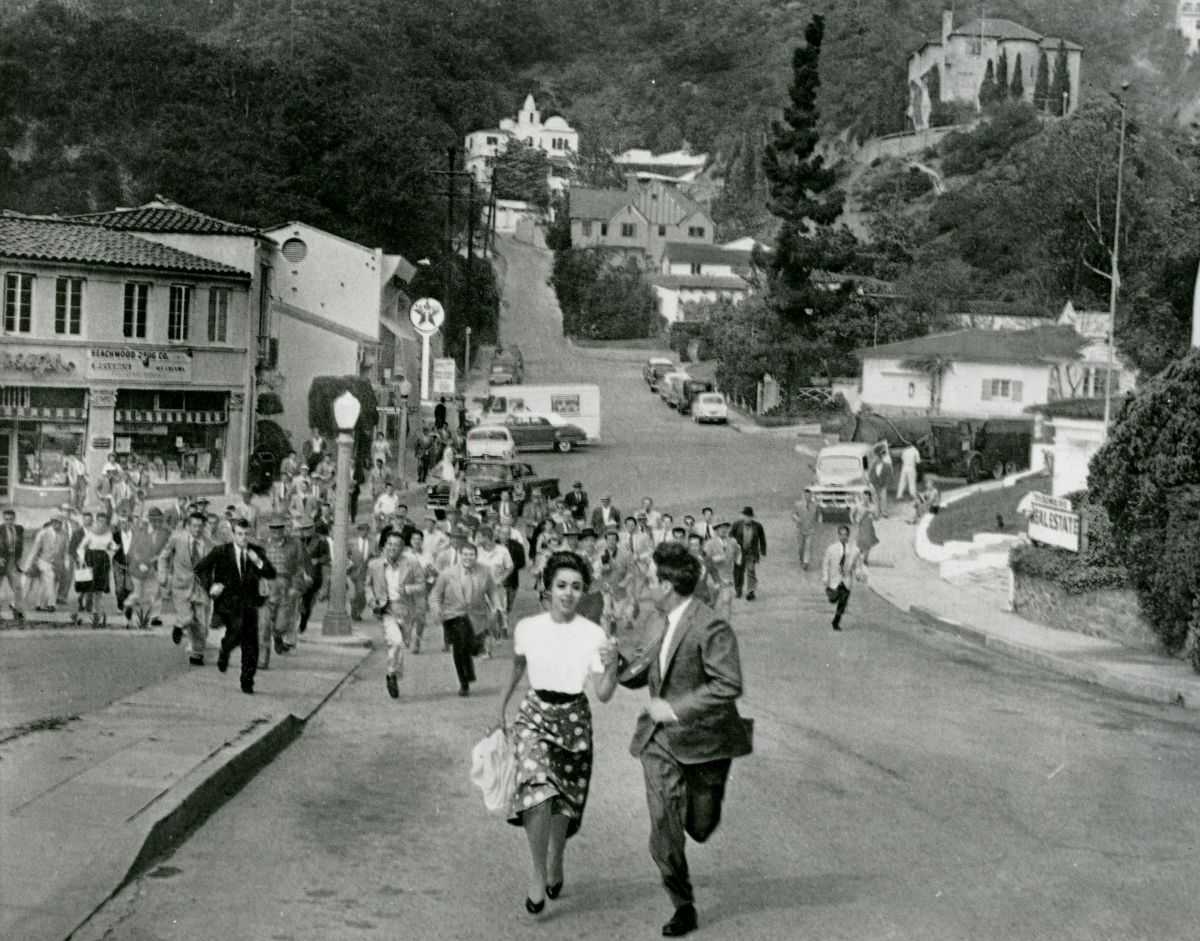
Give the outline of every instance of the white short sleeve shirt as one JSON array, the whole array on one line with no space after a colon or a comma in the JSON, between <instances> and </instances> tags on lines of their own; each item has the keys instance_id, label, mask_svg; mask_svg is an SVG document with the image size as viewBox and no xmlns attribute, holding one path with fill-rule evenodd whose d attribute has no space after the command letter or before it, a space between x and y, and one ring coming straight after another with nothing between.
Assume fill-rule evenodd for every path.
<instances>
[{"instance_id":1,"label":"white short sleeve shirt","mask_svg":"<svg viewBox=\"0 0 1200 941\"><path fill-rule=\"evenodd\" d=\"M605 670L599 654L607 642L607 635L598 624L578 615L566 623L555 623L548 612L521 620L515 628L513 654L526 657L529 681L532 688L571 694L581 693L589 673L600 674Z\"/></svg>"}]
</instances>

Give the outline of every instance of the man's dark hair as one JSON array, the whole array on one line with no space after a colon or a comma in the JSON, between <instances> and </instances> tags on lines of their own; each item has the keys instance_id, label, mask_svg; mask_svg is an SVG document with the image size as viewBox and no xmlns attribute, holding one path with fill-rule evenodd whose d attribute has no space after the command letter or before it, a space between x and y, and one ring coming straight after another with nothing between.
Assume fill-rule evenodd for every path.
<instances>
[{"instance_id":1,"label":"man's dark hair","mask_svg":"<svg viewBox=\"0 0 1200 941\"><path fill-rule=\"evenodd\" d=\"M690 597L694 592L701 576L701 565L699 560L693 556L686 546L678 543L662 543L654 549L653 557L658 579L670 583L676 594L682 597Z\"/></svg>"},{"instance_id":2,"label":"man's dark hair","mask_svg":"<svg viewBox=\"0 0 1200 941\"><path fill-rule=\"evenodd\" d=\"M714 509L710 506L705 506L703 507L702 508L702 513L707 512L712 513Z\"/></svg>"},{"instance_id":3,"label":"man's dark hair","mask_svg":"<svg viewBox=\"0 0 1200 941\"><path fill-rule=\"evenodd\" d=\"M851 531L849 526L845 524L842 524L837 527L837 532L839 535L844 531L848 537Z\"/></svg>"},{"instance_id":4,"label":"man's dark hair","mask_svg":"<svg viewBox=\"0 0 1200 941\"><path fill-rule=\"evenodd\" d=\"M403 540L403 531L394 529L387 532L384 542L385 544L389 542L394 538L398 540Z\"/></svg>"},{"instance_id":5,"label":"man's dark hair","mask_svg":"<svg viewBox=\"0 0 1200 941\"><path fill-rule=\"evenodd\" d=\"M188 514L188 521L199 520L203 524L207 523L207 516L203 513L198 511Z\"/></svg>"},{"instance_id":6,"label":"man's dark hair","mask_svg":"<svg viewBox=\"0 0 1200 941\"><path fill-rule=\"evenodd\" d=\"M249 521L243 517L236 519L233 523L233 528L239 530L243 529L248 530L252 529Z\"/></svg>"}]
</instances>

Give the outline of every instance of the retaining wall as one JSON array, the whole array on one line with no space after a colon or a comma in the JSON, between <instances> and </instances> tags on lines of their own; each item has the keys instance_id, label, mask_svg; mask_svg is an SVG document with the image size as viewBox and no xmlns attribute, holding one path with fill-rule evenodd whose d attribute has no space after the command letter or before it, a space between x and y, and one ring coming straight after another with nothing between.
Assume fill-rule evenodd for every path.
<instances>
[{"instance_id":1,"label":"retaining wall","mask_svg":"<svg viewBox=\"0 0 1200 941\"><path fill-rule=\"evenodd\" d=\"M1052 582L1025 574L1014 573L1014 609L1024 619L1052 627L1116 642L1135 650L1164 653L1157 636L1141 613L1135 592L1130 589L1104 589L1078 594L1069 593Z\"/></svg>"}]
</instances>

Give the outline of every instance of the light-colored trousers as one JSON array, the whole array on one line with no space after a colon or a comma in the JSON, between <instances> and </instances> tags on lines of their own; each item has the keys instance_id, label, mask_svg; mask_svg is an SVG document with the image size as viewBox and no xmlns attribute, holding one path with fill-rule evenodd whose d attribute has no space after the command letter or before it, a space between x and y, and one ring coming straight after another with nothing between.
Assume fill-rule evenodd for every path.
<instances>
[{"instance_id":1,"label":"light-colored trousers","mask_svg":"<svg viewBox=\"0 0 1200 941\"><path fill-rule=\"evenodd\" d=\"M896 497L897 501L903 498L907 492L911 497L915 499L917 492L916 467L910 468L902 466L900 472L897 485Z\"/></svg>"},{"instance_id":2,"label":"light-colored trousers","mask_svg":"<svg viewBox=\"0 0 1200 941\"><path fill-rule=\"evenodd\" d=\"M55 567L51 562L44 559L37 559L25 572L24 594L27 603L31 602L35 605L56 605L58 577Z\"/></svg>"},{"instance_id":3,"label":"light-colored trousers","mask_svg":"<svg viewBox=\"0 0 1200 941\"><path fill-rule=\"evenodd\" d=\"M273 638L280 637L287 645L294 646L298 641L297 605L299 600L299 593L286 589L274 590L263 606L258 623L259 644L258 667L263 668L269 667Z\"/></svg>"},{"instance_id":4,"label":"light-colored trousers","mask_svg":"<svg viewBox=\"0 0 1200 941\"><path fill-rule=\"evenodd\" d=\"M160 587L157 575L152 573L148 575L131 575L132 592L126 602L126 605L144 613L147 618L152 617L160 599Z\"/></svg>"},{"instance_id":5,"label":"light-colored trousers","mask_svg":"<svg viewBox=\"0 0 1200 941\"><path fill-rule=\"evenodd\" d=\"M407 623L400 605L396 602L390 602L381 619L387 651L387 674L403 672L404 656L412 640L413 626Z\"/></svg>"},{"instance_id":6,"label":"light-colored trousers","mask_svg":"<svg viewBox=\"0 0 1200 941\"><path fill-rule=\"evenodd\" d=\"M177 616L180 626L186 630L189 638L189 651L191 656L204 656L210 627L212 607L211 599L205 598L199 601L199 594L194 594L189 598L183 598L177 602ZM187 621L183 620L186 614Z\"/></svg>"}]
</instances>

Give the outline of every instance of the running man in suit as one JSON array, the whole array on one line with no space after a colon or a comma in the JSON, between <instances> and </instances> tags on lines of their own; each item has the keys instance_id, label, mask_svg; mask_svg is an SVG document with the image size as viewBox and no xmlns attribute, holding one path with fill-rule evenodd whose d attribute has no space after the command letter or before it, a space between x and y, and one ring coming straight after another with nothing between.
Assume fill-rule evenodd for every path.
<instances>
[{"instance_id":1,"label":"running man in suit","mask_svg":"<svg viewBox=\"0 0 1200 941\"><path fill-rule=\"evenodd\" d=\"M832 629L840 632L842 618L849 600L854 576L861 571L862 559L857 545L849 540L850 526L840 525L837 530L838 539L828 547L823 558L822 574L828 600L835 605L835 613L832 622Z\"/></svg>"},{"instance_id":2,"label":"running man in suit","mask_svg":"<svg viewBox=\"0 0 1200 941\"><path fill-rule=\"evenodd\" d=\"M276 578L276 569L267 557L264 549L249 542L250 523L242 517L234 522L234 542L215 547L196 566L196 577L209 586L209 594L213 599L215 613L220 615L226 627L218 659L218 670L223 673L227 670L231 651L237 645L241 650L240 686L243 693L253 694L258 661L258 609L265 599L260 587L260 580L270 580Z\"/></svg>"},{"instance_id":3,"label":"running man in suit","mask_svg":"<svg viewBox=\"0 0 1200 941\"><path fill-rule=\"evenodd\" d=\"M185 528L172 531L158 560L159 580L172 597L176 613L176 623L172 630L172 641L177 645L181 642L185 628L189 635L189 662L195 666L203 666L211 615L211 602L206 589L196 576L196 566L213 549L213 542L205 531L206 519L204 513L197 510L189 514Z\"/></svg>"},{"instance_id":4,"label":"running man in suit","mask_svg":"<svg viewBox=\"0 0 1200 941\"><path fill-rule=\"evenodd\" d=\"M740 716L735 702L743 690L737 639L730 624L692 596L702 574L701 562L679 543L666 543L656 548L647 590L665 627L641 655L623 667L618 681L628 688L648 687L651 697L638 720L629 751L642 762L651 827L649 848L676 911L661 931L667 938L685 935L696 929L698 923L685 849L687 836L702 844L710 837L719 823L727 778L732 759L752 752L751 724Z\"/></svg>"}]
</instances>

